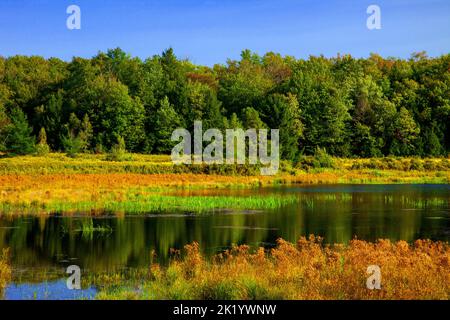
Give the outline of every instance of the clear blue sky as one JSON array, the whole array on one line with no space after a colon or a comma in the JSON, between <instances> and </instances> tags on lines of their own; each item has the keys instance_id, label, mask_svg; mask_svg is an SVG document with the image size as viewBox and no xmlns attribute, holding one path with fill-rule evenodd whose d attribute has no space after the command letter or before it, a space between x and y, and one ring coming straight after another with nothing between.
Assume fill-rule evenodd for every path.
<instances>
[{"instance_id":1,"label":"clear blue sky","mask_svg":"<svg viewBox=\"0 0 450 320\"><path fill-rule=\"evenodd\" d=\"M188 58L196 63L209 65L225 62L227 58L238 58L241 50L247 48L262 54L268 51L273 51L302 58L314 55L334 56L338 53L349 53L357 57L365 57L374 51L384 56L409 57L412 52L425 50L432 56L450 52L450 0L337 0L333 1L305 0L100 0L0 0L0 55L7 56L15 54L53 56L68 60L75 56L91 57L99 51L118 46L134 56L146 57L161 53L165 48L172 47L180 58ZM68 30L66 26L66 8L72 4L80 5L82 16L82 30ZM378 4L381 9L382 30L371 30L366 29L367 7L371 4Z\"/></svg>"}]
</instances>

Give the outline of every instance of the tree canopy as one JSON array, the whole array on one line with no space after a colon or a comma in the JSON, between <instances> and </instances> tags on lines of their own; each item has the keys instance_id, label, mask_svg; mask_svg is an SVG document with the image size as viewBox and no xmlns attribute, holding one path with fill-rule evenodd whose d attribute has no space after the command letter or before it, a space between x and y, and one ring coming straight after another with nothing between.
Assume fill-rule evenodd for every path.
<instances>
[{"instance_id":1,"label":"tree canopy","mask_svg":"<svg viewBox=\"0 0 450 320\"><path fill-rule=\"evenodd\" d=\"M331 58L312 56L305 60L270 52L262 56L247 50L243 51L239 60L230 60L225 64L218 64L211 68L177 58L172 49L144 60L130 55L117 48L87 59L77 57L68 62L53 58L14 56L6 58L0 57L0 151L17 154L33 152L36 138L46 133L45 143L53 150L75 149L86 152L94 152L97 148L110 149L122 138L128 151L137 152L169 153L172 145L170 141L171 132L179 126L192 130L195 120L202 120L205 128L266 128L279 129L282 158L293 160L302 154L314 154L319 147L334 156L365 157L394 155L401 156L447 156L450 151L450 54L432 58L423 53L412 54L410 59L384 58L375 54L363 59L345 55Z\"/></svg>"}]
</instances>

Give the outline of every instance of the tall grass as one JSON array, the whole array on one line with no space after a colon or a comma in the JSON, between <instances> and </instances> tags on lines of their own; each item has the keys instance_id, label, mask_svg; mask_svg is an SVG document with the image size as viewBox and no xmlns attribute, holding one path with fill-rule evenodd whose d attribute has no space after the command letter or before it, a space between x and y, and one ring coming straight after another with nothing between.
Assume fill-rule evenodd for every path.
<instances>
[{"instance_id":1,"label":"tall grass","mask_svg":"<svg viewBox=\"0 0 450 320\"><path fill-rule=\"evenodd\" d=\"M44 156L25 156L0 158L0 174L64 174L85 173L100 174L123 173L148 174L210 174L235 176L236 175L245 176L260 175L260 167L253 165L174 165L168 155L150 155L134 154L124 158L119 162L111 159L106 155L81 154L74 158L58 153L51 153ZM371 172L375 174L376 170L402 172L411 173L414 177L419 173L446 172L450 171L450 159L391 158L349 159L334 158L328 155L323 150L319 149L315 156L303 156L295 163L284 160L280 162L279 175L294 176L305 173L334 172Z\"/></svg>"},{"instance_id":2,"label":"tall grass","mask_svg":"<svg viewBox=\"0 0 450 320\"><path fill-rule=\"evenodd\" d=\"M4 249L0 258L0 298L1 298L3 291L11 279L11 268L9 264L9 257L8 250Z\"/></svg>"},{"instance_id":3,"label":"tall grass","mask_svg":"<svg viewBox=\"0 0 450 320\"><path fill-rule=\"evenodd\" d=\"M209 260L202 255L197 243L185 246L184 255L175 257L167 268L154 263L150 269L150 273L139 294L110 284L104 287L97 298L102 299L122 299L126 298L147 299L450 299L450 246L444 243L418 239L412 246L403 241L393 243L387 240L380 240L374 243L357 240L352 240L348 246L339 245L323 246L320 239L312 236L308 239L302 238L295 244L279 239L276 247L267 252L262 247L252 254L246 245L237 246L232 249ZM366 273L368 265L378 265L381 270L381 290L368 290L365 283L370 275Z\"/></svg>"},{"instance_id":4,"label":"tall grass","mask_svg":"<svg viewBox=\"0 0 450 320\"><path fill-rule=\"evenodd\" d=\"M249 196L243 197L221 196L198 196L184 197L160 195L130 195L130 198L122 200L78 201L60 201L21 203L14 203L6 202L0 203L0 212L5 213L40 213L63 212L71 212L75 211L82 212L100 211L109 212L125 212L129 214L175 212L184 212L201 213L225 209L242 210L275 209L290 204L298 202L299 198L292 196Z\"/></svg>"}]
</instances>

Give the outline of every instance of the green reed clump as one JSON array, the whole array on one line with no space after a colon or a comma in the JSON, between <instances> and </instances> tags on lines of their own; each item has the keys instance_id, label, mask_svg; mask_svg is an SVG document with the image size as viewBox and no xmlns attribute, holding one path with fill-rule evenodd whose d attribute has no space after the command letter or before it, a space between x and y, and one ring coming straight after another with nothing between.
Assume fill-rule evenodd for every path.
<instances>
[{"instance_id":1,"label":"green reed clump","mask_svg":"<svg viewBox=\"0 0 450 320\"><path fill-rule=\"evenodd\" d=\"M290 204L297 203L301 200L295 196L281 196L277 195L236 197L232 196L195 196L185 197L165 195L149 195L131 194L126 200L119 200L111 199L99 201L58 202L42 203L21 203L17 204L5 203L0 203L0 212L7 213L32 213L71 212L75 211L82 212L102 211L109 212L125 212L131 214L151 213L182 212L200 213L211 212L218 210L252 210L275 209ZM84 226L80 231L93 229L90 226Z\"/></svg>"}]
</instances>

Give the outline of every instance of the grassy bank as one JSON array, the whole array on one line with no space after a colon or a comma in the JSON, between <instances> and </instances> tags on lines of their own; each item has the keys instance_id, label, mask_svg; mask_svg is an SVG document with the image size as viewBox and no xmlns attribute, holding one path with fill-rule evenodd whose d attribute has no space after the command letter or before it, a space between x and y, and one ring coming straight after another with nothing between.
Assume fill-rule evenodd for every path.
<instances>
[{"instance_id":1,"label":"grassy bank","mask_svg":"<svg viewBox=\"0 0 450 320\"><path fill-rule=\"evenodd\" d=\"M0 175L21 174L123 174L198 174L234 176L260 176L260 169L259 165L174 165L168 155L154 155L132 154L129 161L109 161L107 155L80 154L73 158L60 153L52 153L45 156L32 156L4 157L0 158ZM355 177L346 177L347 173L352 172L362 175L361 179L365 178L364 174L372 173L375 178L381 171L386 171L385 179L390 177L389 170L396 174L404 172L409 174L400 174L400 178L408 176L436 178L437 171L447 179L450 171L450 159L444 158L427 159L415 158L399 158L345 159L328 157L324 159L316 158L309 156L304 156L294 163L289 161L281 161L279 172L273 179L290 176L295 177L307 174L334 173L339 173L343 179L349 179ZM300 181L308 181L299 177Z\"/></svg>"},{"instance_id":2,"label":"grassy bank","mask_svg":"<svg viewBox=\"0 0 450 320\"><path fill-rule=\"evenodd\" d=\"M387 240L381 240L375 243L354 240L347 246L340 245L324 246L319 238L310 237L310 239L301 238L295 245L280 239L276 248L266 251L261 248L254 253L250 252L248 246L238 246L210 260L203 257L196 243L185 246L185 252L175 256L169 266L165 268L153 263L149 271L138 274L137 278L129 278L120 274L97 276L93 280L101 290L96 298L103 299L450 299L450 248L448 244L420 239L410 246L404 241L393 243ZM366 274L368 265L378 265L381 271L381 290L368 290L365 283L370 274Z\"/></svg>"}]
</instances>

